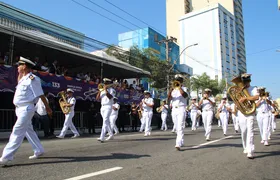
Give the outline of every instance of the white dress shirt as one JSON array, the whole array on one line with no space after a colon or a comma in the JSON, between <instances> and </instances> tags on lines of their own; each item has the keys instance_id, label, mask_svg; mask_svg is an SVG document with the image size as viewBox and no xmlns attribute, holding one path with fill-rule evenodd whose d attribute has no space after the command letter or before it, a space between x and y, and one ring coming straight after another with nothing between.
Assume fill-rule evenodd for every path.
<instances>
[{"instance_id":1,"label":"white dress shirt","mask_svg":"<svg viewBox=\"0 0 280 180\"><path fill-rule=\"evenodd\" d=\"M34 104L38 102L39 96L43 95L43 91L41 86L41 82L40 78L36 76L31 73L28 73L28 74L22 77L18 83L17 87L16 85L16 90L15 92L13 101L14 105L19 106L29 104Z\"/></svg>"},{"instance_id":2,"label":"white dress shirt","mask_svg":"<svg viewBox=\"0 0 280 180\"><path fill-rule=\"evenodd\" d=\"M42 100L40 99L39 99L35 107L37 113L41 116L47 115L46 107L45 106ZM47 101L48 103L48 99L45 97Z\"/></svg>"},{"instance_id":3,"label":"white dress shirt","mask_svg":"<svg viewBox=\"0 0 280 180\"><path fill-rule=\"evenodd\" d=\"M172 108L177 108L181 106L186 106L187 102L187 98L184 98L180 92L180 90L178 89L174 89L171 94L172 98ZM186 91L186 88L184 87L182 87L183 91L187 92Z\"/></svg>"},{"instance_id":4,"label":"white dress shirt","mask_svg":"<svg viewBox=\"0 0 280 180\"><path fill-rule=\"evenodd\" d=\"M143 100L148 104L152 104L153 105L154 104L154 100L150 97L148 98L144 98ZM153 109L154 108L147 106L144 102L142 106L144 111L152 111Z\"/></svg>"},{"instance_id":5,"label":"white dress shirt","mask_svg":"<svg viewBox=\"0 0 280 180\"><path fill-rule=\"evenodd\" d=\"M120 110L120 105L118 103L114 103L112 106L118 109L116 110L112 109L112 111L111 115L115 115L118 116L119 108Z\"/></svg>"},{"instance_id":6,"label":"white dress shirt","mask_svg":"<svg viewBox=\"0 0 280 180\"><path fill-rule=\"evenodd\" d=\"M106 94L106 91L102 91L100 95L101 101L101 105L111 105L112 107L113 103L113 98L109 99ZM112 88L108 88L107 90L109 94L111 94L114 98L116 94L116 91Z\"/></svg>"},{"instance_id":7,"label":"white dress shirt","mask_svg":"<svg viewBox=\"0 0 280 180\"><path fill-rule=\"evenodd\" d=\"M210 99L208 100L203 100L203 101L201 105L202 107L202 111L213 111L214 110L213 105L208 101L211 100L214 104L215 102L215 100L213 96L212 96L208 98Z\"/></svg>"}]
</instances>

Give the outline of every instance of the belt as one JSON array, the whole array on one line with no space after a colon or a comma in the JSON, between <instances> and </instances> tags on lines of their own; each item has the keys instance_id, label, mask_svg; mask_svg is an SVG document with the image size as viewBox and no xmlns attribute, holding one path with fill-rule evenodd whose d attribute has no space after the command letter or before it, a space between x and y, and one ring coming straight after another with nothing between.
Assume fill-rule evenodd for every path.
<instances>
[{"instance_id":1,"label":"belt","mask_svg":"<svg viewBox=\"0 0 280 180\"><path fill-rule=\"evenodd\" d=\"M211 111L213 110L203 110L203 112L206 112Z\"/></svg>"},{"instance_id":2,"label":"belt","mask_svg":"<svg viewBox=\"0 0 280 180\"><path fill-rule=\"evenodd\" d=\"M182 106L174 106L174 108L184 107L184 105L180 105Z\"/></svg>"},{"instance_id":3,"label":"belt","mask_svg":"<svg viewBox=\"0 0 280 180\"><path fill-rule=\"evenodd\" d=\"M100 105L103 106L111 106L113 105L106 104L104 105Z\"/></svg>"},{"instance_id":4,"label":"belt","mask_svg":"<svg viewBox=\"0 0 280 180\"><path fill-rule=\"evenodd\" d=\"M21 104L15 105L16 108L23 107L30 105L35 105L32 103L23 103Z\"/></svg>"}]
</instances>

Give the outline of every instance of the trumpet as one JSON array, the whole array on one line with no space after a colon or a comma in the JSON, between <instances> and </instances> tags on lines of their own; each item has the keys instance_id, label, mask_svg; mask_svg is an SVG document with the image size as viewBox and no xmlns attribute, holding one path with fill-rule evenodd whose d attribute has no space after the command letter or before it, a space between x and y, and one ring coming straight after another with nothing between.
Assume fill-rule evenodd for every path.
<instances>
[{"instance_id":1,"label":"trumpet","mask_svg":"<svg viewBox=\"0 0 280 180\"><path fill-rule=\"evenodd\" d=\"M172 83L172 88L175 89L179 89L181 86L181 82L176 80L175 79Z\"/></svg>"},{"instance_id":2,"label":"trumpet","mask_svg":"<svg viewBox=\"0 0 280 180\"><path fill-rule=\"evenodd\" d=\"M162 106L158 107L157 106L156 110L159 114L162 110Z\"/></svg>"}]
</instances>

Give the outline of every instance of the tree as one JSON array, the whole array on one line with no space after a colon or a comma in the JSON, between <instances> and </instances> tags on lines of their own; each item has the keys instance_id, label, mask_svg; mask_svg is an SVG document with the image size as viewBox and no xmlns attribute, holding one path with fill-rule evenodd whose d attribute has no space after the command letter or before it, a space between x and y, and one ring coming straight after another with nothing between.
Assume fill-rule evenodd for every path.
<instances>
[{"instance_id":1,"label":"tree","mask_svg":"<svg viewBox=\"0 0 280 180\"><path fill-rule=\"evenodd\" d=\"M201 74L203 75L196 75L191 78L191 88L192 90L197 92L197 97L200 90L201 92L205 89L208 88L212 90L212 94L215 96L220 93L223 93L225 89L226 85L226 83L224 79L223 79L219 82L216 80L210 79L210 77L205 73Z\"/></svg>"},{"instance_id":2,"label":"tree","mask_svg":"<svg viewBox=\"0 0 280 180\"><path fill-rule=\"evenodd\" d=\"M133 46L127 51L122 50L119 48L115 46L110 46L106 51L107 54L114 56L118 59L119 59L132 65L142 69L150 72L151 74L148 81L150 82L152 87L157 88L162 88L166 87L167 82L166 75L169 74L173 75L172 74L171 70L173 69L171 64L165 61L160 60L158 56L155 54L153 50L148 48L142 50L137 47L138 46Z\"/></svg>"}]
</instances>

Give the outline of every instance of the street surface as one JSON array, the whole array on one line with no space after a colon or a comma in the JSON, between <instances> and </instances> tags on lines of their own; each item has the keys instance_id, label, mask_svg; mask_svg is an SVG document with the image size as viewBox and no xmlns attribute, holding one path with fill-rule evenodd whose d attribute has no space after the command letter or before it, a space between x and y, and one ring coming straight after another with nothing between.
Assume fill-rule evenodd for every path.
<instances>
[{"instance_id":1,"label":"street surface","mask_svg":"<svg viewBox=\"0 0 280 180\"><path fill-rule=\"evenodd\" d=\"M235 134L232 126L229 125L228 136L224 137L221 128L214 125L212 131L212 141L206 142L204 136L204 131L202 127L193 132L188 128L185 129L185 145L180 152L174 148L176 135L171 133L169 129L167 132L157 131L153 131L151 137L143 137L143 133L127 133L115 136L115 139L104 143L101 143L96 140L97 136L91 137L83 137L75 139L66 138L62 139L41 140L46 152L40 159L30 160L28 158L32 153L31 146L26 140L16 154L15 159L10 166L0 168L0 179L7 180L62 180L67 179L76 180L80 179L111 180L173 180L188 179L201 180L205 179L210 180L273 180L280 179L280 130L276 130L270 142L270 146L266 147L261 144L258 129L255 129L255 159L251 160L246 157L242 149L240 134ZM1 142L0 146L1 152L7 142Z\"/></svg>"}]
</instances>

